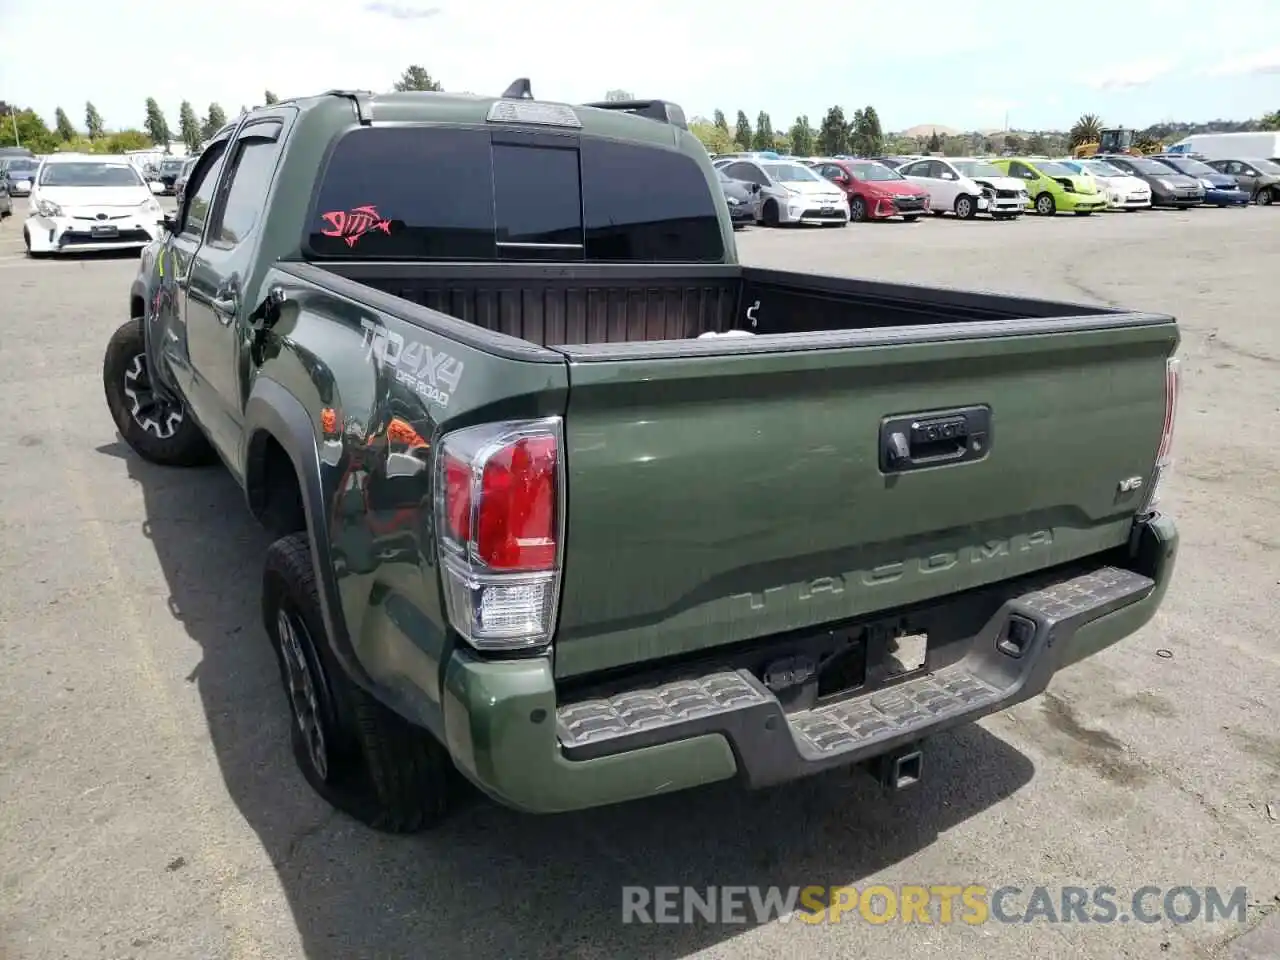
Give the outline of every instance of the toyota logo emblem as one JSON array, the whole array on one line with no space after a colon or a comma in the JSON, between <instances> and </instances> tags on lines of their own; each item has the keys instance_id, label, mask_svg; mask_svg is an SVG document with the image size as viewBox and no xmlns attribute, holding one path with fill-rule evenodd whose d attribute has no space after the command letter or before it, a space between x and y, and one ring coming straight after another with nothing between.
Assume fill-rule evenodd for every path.
<instances>
[{"instance_id":1,"label":"toyota logo emblem","mask_svg":"<svg viewBox=\"0 0 1280 960\"><path fill-rule=\"evenodd\" d=\"M104 213L100 213L96 215L96 219L101 221L102 220L106 220L108 217L108 215Z\"/></svg>"}]
</instances>

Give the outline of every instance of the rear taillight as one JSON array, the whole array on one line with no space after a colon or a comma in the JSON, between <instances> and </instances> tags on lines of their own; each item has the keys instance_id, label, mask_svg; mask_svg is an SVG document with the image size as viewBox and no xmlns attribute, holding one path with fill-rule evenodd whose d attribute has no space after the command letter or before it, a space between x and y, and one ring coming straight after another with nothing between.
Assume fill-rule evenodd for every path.
<instances>
[{"instance_id":1,"label":"rear taillight","mask_svg":"<svg viewBox=\"0 0 1280 960\"><path fill-rule=\"evenodd\" d=\"M1178 399L1180 387L1179 364L1177 358L1171 357L1166 360L1165 394L1165 409L1162 433L1147 497L1140 514L1153 513L1159 499L1161 483L1167 478L1173 463L1171 453L1177 413Z\"/></svg>"},{"instance_id":2,"label":"rear taillight","mask_svg":"<svg viewBox=\"0 0 1280 960\"><path fill-rule=\"evenodd\" d=\"M558 417L541 420L506 422L470 427L445 435L437 447L436 530L448 615L452 626L477 650L506 650L540 647L550 642L553 631L559 586L564 515L561 422Z\"/></svg>"}]
</instances>

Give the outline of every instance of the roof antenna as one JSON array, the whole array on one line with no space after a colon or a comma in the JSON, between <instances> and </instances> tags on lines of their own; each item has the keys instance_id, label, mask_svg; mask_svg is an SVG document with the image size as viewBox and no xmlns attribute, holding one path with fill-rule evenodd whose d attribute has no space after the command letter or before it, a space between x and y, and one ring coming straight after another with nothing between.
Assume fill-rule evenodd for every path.
<instances>
[{"instance_id":1,"label":"roof antenna","mask_svg":"<svg viewBox=\"0 0 1280 960\"><path fill-rule=\"evenodd\" d=\"M502 99L533 99L530 81L528 78L519 78L512 83L502 94Z\"/></svg>"}]
</instances>

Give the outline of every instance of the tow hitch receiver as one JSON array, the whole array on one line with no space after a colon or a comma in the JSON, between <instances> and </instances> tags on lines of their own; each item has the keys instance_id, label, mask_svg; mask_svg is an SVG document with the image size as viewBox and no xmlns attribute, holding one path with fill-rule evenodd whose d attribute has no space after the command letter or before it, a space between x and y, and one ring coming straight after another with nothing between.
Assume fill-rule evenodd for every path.
<instances>
[{"instance_id":1,"label":"tow hitch receiver","mask_svg":"<svg viewBox=\"0 0 1280 960\"><path fill-rule=\"evenodd\" d=\"M918 743L894 750L871 761L873 774L884 788L895 791L903 790L918 783L922 777L923 759L922 751Z\"/></svg>"}]
</instances>

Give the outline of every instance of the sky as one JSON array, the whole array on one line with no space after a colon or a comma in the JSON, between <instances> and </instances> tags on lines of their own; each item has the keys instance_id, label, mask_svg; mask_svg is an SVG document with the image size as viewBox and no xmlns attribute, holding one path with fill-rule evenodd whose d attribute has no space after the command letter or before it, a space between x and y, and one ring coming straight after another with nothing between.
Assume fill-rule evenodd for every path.
<instances>
[{"instance_id":1,"label":"sky","mask_svg":"<svg viewBox=\"0 0 1280 960\"><path fill-rule=\"evenodd\" d=\"M230 114L261 102L266 88L285 99L340 87L386 91L409 63L421 64L448 90L498 95L516 77L530 77L534 97L572 102L602 99L610 88L678 102L690 116L745 110L754 124L758 111L768 110L775 128L784 129L803 113L816 128L828 107L875 106L887 131L928 123L975 130L1016 129L1067 129L1082 112L1097 113L1106 124L1141 127L1164 120L1244 119L1280 109L1280 2L1265 0L1240 8L1218 8L1201 0L1128 0L1020 6L1003 0L901 4L886 0L851 0L835 18L819 3L785 10L776 0L737 0L733 4L637 0L619 7L580 0L225 0L194 2L0 0L0 24L9 39L0 62L0 99L37 110L51 126L58 105L82 128L85 100L93 100L109 128L142 127L146 97L154 95L176 130L180 101L189 99L200 116L216 101Z\"/></svg>"}]
</instances>

